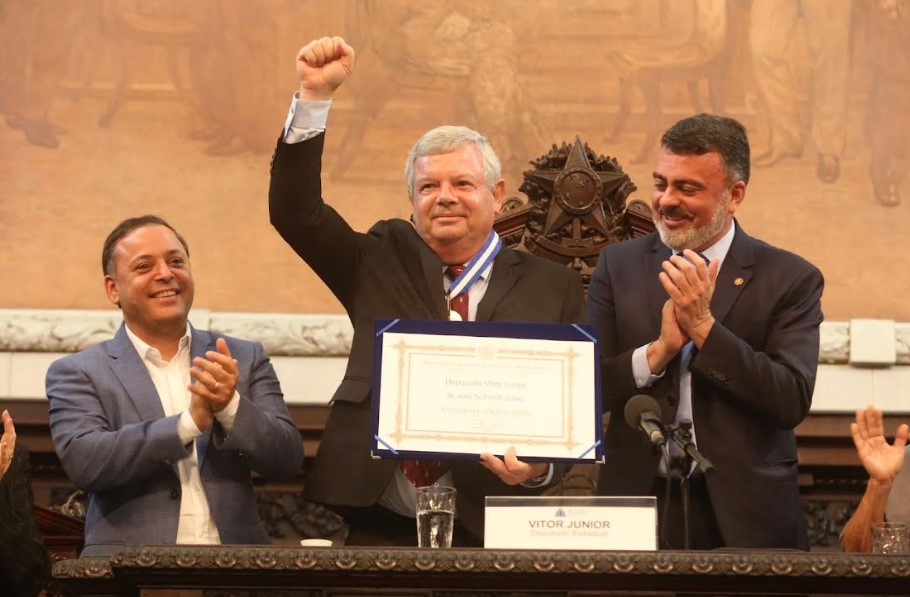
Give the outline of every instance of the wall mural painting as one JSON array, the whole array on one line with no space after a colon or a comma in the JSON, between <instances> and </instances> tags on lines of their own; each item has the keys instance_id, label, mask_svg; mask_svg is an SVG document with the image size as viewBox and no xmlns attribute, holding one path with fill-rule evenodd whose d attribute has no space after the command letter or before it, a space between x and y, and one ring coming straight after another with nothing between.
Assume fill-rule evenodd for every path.
<instances>
[{"instance_id":1,"label":"wall mural painting","mask_svg":"<svg viewBox=\"0 0 910 597\"><path fill-rule=\"evenodd\" d=\"M323 191L330 202L361 230L378 218L409 215L402 170L409 145L426 129L444 123L466 123L489 136L503 159L508 191L515 197L531 161L578 136L596 153L616 158L638 188L631 198L649 200L652 168L661 132L679 118L703 110L739 118L751 132L754 173L738 219L749 232L805 256L820 266L828 279L824 305L828 319L872 317L910 321L910 273L904 233L910 226L910 0L434 0L195 0L79 0L0 0L0 277L13 288L0 301L3 308L106 308L98 259L104 234L122 217L151 212L167 217L188 236L198 283L197 306L229 311L340 312L339 306L315 276L294 257L267 223L268 162L295 88L294 57L301 44L324 34L343 34L357 50L358 70L334 100L327 137Z\"/></svg>"}]
</instances>

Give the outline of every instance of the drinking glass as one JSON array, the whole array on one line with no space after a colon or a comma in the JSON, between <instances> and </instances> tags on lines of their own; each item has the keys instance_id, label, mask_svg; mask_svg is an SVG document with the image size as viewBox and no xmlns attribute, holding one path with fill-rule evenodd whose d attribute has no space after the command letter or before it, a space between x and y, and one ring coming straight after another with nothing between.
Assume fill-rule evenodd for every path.
<instances>
[{"instance_id":1,"label":"drinking glass","mask_svg":"<svg viewBox=\"0 0 910 597\"><path fill-rule=\"evenodd\" d=\"M434 485L417 488L416 514L418 538L418 547L439 548L446 548L451 547L455 510L456 490L451 487Z\"/></svg>"},{"instance_id":2,"label":"drinking glass","mask_svg":"<svg viewBox=\"0 0 910 597\"><path fill-rule=\"evenodd\" d=\"M910 552L910 528L906 523L885 522L872 524L873 553L882 554L904 554Z\"/></svg>"}]
</instances>

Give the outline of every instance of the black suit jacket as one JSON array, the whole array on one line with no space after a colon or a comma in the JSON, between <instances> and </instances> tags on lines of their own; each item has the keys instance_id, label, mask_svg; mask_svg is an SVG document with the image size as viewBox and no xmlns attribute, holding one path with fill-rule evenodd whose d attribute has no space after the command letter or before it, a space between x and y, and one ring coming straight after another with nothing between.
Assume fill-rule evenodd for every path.
<instances>
[{"instance_id":1,"label":"black suit jacket","mask_svg":"<svg viewBox=\"0 0 910 597\"><path fill-rule=\"evenodd\" d=\"M324 133L310 140L290 145L279 142L273 161L270 194L270 215L272 224L295 251L313 269L341 302L353 323L354 335L346 373L333 398L332 408L314 465L310 468L304 493L308 499L329 505L363 507L375 504L392 478L398 463L392 460L375 460L370 457L370 399L373 365L374 320L384 318L443 320L448 318L443 285L443 263L406 220L396 219L379 221L366 233L356 233L334 209L322 201L320 173ZM477 321L504 321L574 323L584 322L583 287L578 273L564 266L504 247L495 259L489 285L477 312ZM457 517L472 532L482 538L484 496L520 494L530 490L506 485L476 462L455 461L452 465L453 479L458 488Z\"/></svg>"},{"instance_id":2,"label":"black suit jacket","mask_svg":"<svg viewBox=\"0 0 910 597\"><path fill-rule=\"evenodd\" d=\"M0 597L27 597L38 594L50 579L51 563L37 527L33 512L33 498L30 485L28 451L20 444L15 449L10 467L0 482Z\"/></svg>"},{"instance_id":3,"label":"black suit jacket","mask_svg":"<svg viewBox=\"0 0 910 597\"><path fill-rule=\"evenodd\" d=\"M718 275L711 306L716 323L700 351L695 351L690 365L693 385L693 417L699 449L717 468L707 476L709 494L726 546L750 548L808 548L797 478L797 451L793 430L809 412L817 368L823 279L818 269L800 257L750 237L737 224L734 239ZM605 439L607 461L600 475L600 492L609 495L649 495L660 460L642 433L625 425L624 403L639 392L653 396L661 406L663 422L670 423L675 419L679 390L679 356L668 365L666 374L650 387L637 390L632 372L632 351L659 337L662 305L668 298L659 281L660 264L672 253L655 234L607 247L602 252L588 291L587 307L590 321L599 326L604 367L605 408L612 413Z\"/></svg>"}]
</instances>

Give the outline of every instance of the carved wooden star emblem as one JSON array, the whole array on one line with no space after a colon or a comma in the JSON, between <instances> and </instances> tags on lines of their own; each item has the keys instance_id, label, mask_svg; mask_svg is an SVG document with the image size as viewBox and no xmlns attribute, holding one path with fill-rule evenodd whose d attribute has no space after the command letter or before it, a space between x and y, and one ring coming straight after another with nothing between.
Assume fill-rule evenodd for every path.
<instances>
[{"instance_id":1,"label":"carved wooden star emblem","mask_svg":"<svg viewBox=\"0 0 910 597\"><path fill-rule=\"evenodd\" d=\"M562 170L534 170L525 173L525 177L550 193L554 200L550 204L543 232L544 236L549 235L575 220L588 225L606 237L610 235L604 206L620 210L623 206L613 206L604 199L610 196L629 179L623 172L596 171L592 168L584 147L577 135Z\"/></svg>"}]
</instances>

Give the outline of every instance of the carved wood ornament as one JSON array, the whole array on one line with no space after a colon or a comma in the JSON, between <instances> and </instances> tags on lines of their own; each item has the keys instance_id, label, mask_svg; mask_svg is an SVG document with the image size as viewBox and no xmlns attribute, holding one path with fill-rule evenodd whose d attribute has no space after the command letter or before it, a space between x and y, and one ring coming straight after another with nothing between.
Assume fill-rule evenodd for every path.
<instances>
[{"instance_id":1,"label":"carved wood ornament","mask_svg":"<svg viewBox=\"0 0 910 597\"><path fill-rule=\"evenodd\" d=\"M655 229L649 204L637 199L627 200L637 188L615 158L597 154L577 136L572 144L553 145L549 152L531 162L535 169L524 171L524 181L518 189L528 197L527 204L517 197L507 199L494 227L507 245L574 268L581 273L586 286L594 269L600 250L608 244L648 234Z\"/></svg>"}]
</instances>

